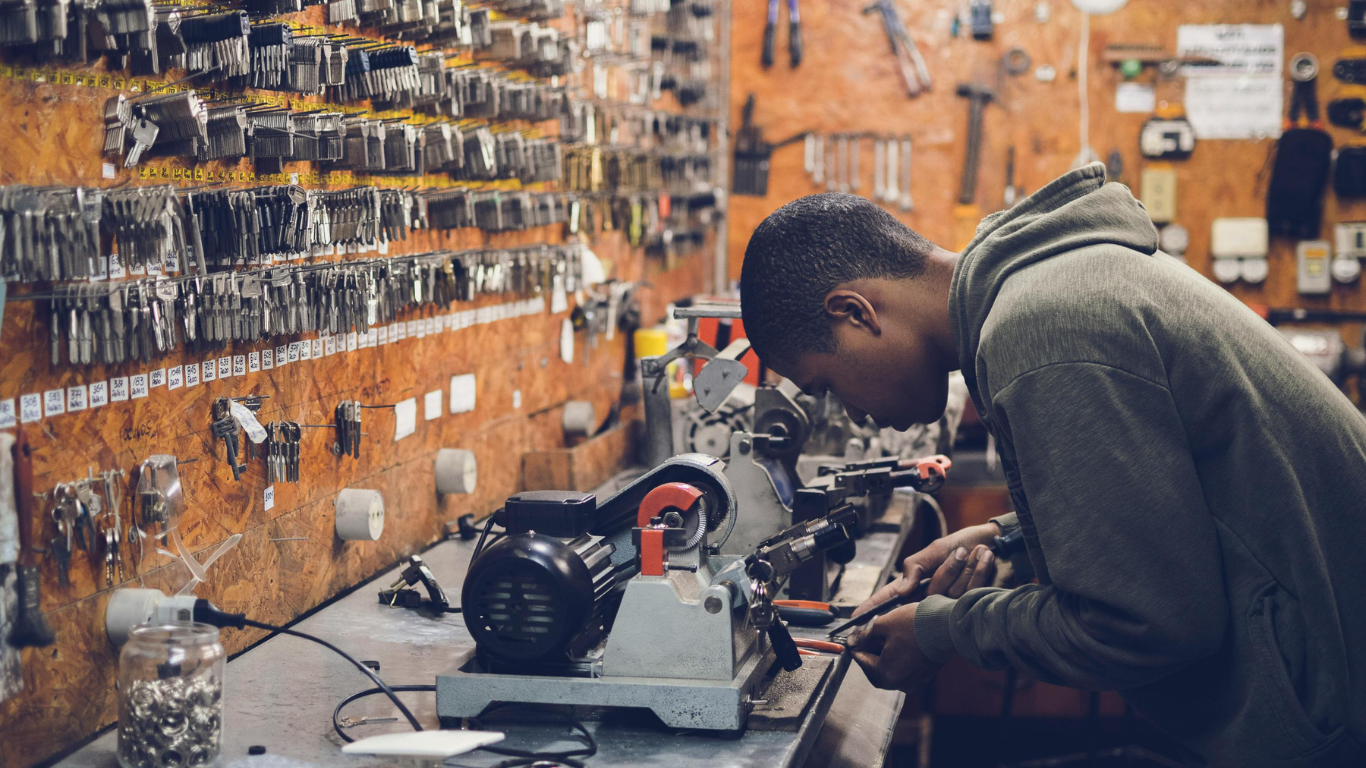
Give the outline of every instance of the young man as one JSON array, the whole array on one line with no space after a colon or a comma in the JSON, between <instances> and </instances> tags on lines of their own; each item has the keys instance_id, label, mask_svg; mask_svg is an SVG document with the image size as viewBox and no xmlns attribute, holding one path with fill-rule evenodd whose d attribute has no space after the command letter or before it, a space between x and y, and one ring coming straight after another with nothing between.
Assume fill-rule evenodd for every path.
<instances>
[{"instance_id":1,"label":"young man","mask_svg":"<svg viewBox=\"0 0 1366 768\"><path fill-rule=\"evenodd\" d=\"M1319 768L1366 764L1366 418L1308 361L1238 300L1158 249L1156 231L1140 203L1096 163L1054 180L1018 206L985 219L961 255L936 247L863 198L831 193L804 198L781 208L758 227L747 248L741 281L744 325L754 348L770 367L809 392L832 390L852 414L899 428L936 419L944 406L948 374L961 368L978 413L996 438L1036 582L1012 590L980 588L991 565L984 546L997 524L962 530L908 559L903 577L864 605L878 603L936 571L930 597L880 617L859 641L857 659L875 685L900 689L923 682L954 654L988 670L1012 666L1037 680L1091 690L1115 690L1184 745L1193 764Z\"/></svg>"}]
</instances>

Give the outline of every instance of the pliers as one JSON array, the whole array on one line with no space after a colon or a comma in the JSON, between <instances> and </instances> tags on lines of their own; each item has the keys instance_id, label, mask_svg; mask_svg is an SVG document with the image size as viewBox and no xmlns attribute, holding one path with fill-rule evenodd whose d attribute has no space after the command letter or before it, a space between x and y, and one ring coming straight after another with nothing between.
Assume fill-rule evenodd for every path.
<instances>
[{"instance_id":1,"label":"pliers","mask_svg":"<svg viewBox=\"0 0 1366 768\"><path fill-rule=\"evenodd\" d=\"M769 0L767 21L764 33L761 56L761 63L766 68L773 65L775 56L776 30L779 12L780 0ZM802 44L798 0L788 0L789 18L789 47L791 67L796 68L801 63L803 50Z\"/></svg>"}]
</instances>

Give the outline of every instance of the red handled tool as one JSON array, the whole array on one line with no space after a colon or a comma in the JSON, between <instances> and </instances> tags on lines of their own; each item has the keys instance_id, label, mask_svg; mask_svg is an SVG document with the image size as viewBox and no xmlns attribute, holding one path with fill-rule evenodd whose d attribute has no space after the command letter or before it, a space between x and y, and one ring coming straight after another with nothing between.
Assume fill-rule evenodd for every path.
<instances>
[{"instance_id":1,"label":"red handled tool","mask_svg":"<svg viewBox=\"0 0 1366 768\"><path fill-rule=\"evenodd\" d=\"M840 617L838 611L830 603L802 600L774 600L774 604L781 619L793 625L808 627L824 627Z\"/></svg>"}]
</instances>

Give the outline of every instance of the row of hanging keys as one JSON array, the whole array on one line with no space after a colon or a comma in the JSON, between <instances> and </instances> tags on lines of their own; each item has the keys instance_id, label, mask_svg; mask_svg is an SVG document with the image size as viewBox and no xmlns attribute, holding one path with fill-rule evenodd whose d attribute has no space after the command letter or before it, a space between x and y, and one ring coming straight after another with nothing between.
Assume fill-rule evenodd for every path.
<instances>
[{"instance_id":1,"label":"row of hanging keys","mask_svg":"<svg viewBox=\"0 0 1366 768\"><path fill-rule=\"evenodd\" d=\"M267 472L267 484L278 482L286 482L295 483L299 481L302 428L296 422L278 421L265 425L267 436L265 443L266 447L265 457Z\"/></svg>"},{"instance_id":2,"label":"row of hanging keys","mask_svg":"<svg viewBox=\"0 0 1366 768\"><path fill-rule=\"evenodd\" d=\"M54 366L61 362L61 346L64 337L67 349L67 362L71 364L110 364L131 360L150 361L177 346L176 306L178 295L175 285L163 278L155 281L138 281L112 285L73 285L54 288L54 297L50 301L50 335L51 361Z\"/></svg>"},{"instance_id":3,"label":"row of hanging keys","mask_svg":"<svg viewBox=\"0 0 1366 768\"><path fill-rule=\"evenodd\" d=\"M67 278L84 279L97 272L100 254L100 225L104 194L98 189L77 187L73 188L10 186L0 188L0 280L47 281Z\"/></svg>"},{"instance_id":4,"label":"row of hanging keys","mask_svg":"<svg viewBox=\"0 0 1366 768\"><path fill-rule=\"evenodd\" d=\"M182 190L169 184L115 189L0 187L0 279L28 282L88 279L105 275L99 242L107 235L115 245L108 268L124 268L135 274L156 275L183 271L195 273L318 255L318 248L374 245L383 239L403 240L410 229L451 229L476 226L492 231L518 230L566 222L568 201L559 193L446 190L415 191L366 187L338 190L306 190L294 185L261 186L249 189L214 187Z\"/></svg>"},{"instance_id":5,"label":"row of hanging keys","mask_svg":"<svg viewBox=\"0 0 1366 768\"><path fill-rule=\"evenodd\" d=\"M210 433L215 440L223 440L225 448L225 458L235 480L240 480L247 467L246 462L239 462L242 425L232 411L235 405L243 407L255 415L260 409L265 396L252 395L240 398L216 398L211 405ZM256 442L248 438L246 460L254 459L257 453Z\"/></svg>"},{"instance_id":6,"label":"row of hanging keys","mask_svg":"<svg viewBox=\"0 0 1366 768\"><path fill-rule=\"evenodd\" d=\"M487 251L439 252L329 265L293 266L177 278L140 279L118 283L56 286L51 290L49 327L53 365L115 364L132 360L148 362L178 348L219 349L231 342L255 342L274 337L315 332L342 334L392 322L404 311L471 300L480 295L548 292L556 274L573 286L581 267L578 247L558 245Z\"/></svg>"},{"instance_id":7,"label":"row of hanging keys","mask_svg":"<svg viewBox=\"0 0 1366 768\"><path fill-rule=\"evenodd\" d=\"M362 407L360 401L344 400L338 404L334 412L334 425L338 439L334 445L334 454L341 456L350 456L354 458L360 458L360 438L362 434Z\"/></svg>"},{"instance_id":8,"label":"row of hanging keys","mask_svg":"<svg viewBox=\"0 0 1366 768\"><path fill-rule=\"evenodd\" d=\"M59 578L64 586L69 585L69 569L72 556L78 549L103 566L105 587L130 578L123 556L123 531L121 509L124 471L109 470L96 474L91 470L87 477L72 483L59 483L52 492L53 504L50 515L57 529L57 536L49 540L49 551L59 565ZM128 533L130 542L135 532L131 524Z\"/></svg>"}]
</instances>

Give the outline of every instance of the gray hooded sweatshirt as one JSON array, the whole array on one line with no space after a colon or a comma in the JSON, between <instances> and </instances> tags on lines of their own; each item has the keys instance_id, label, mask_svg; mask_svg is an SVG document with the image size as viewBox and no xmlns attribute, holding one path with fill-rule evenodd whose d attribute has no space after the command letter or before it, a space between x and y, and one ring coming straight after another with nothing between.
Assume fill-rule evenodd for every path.
<instances>
[{"instance_id":1,"label":"gray hooded sweatshirt","mask_svg":"<svg viewBox=\"0 0 1366 768\"><path fill-rule=\"evenodd\" d=\"M1011 589L974 589L958 599L927 597L916 614L915 637L928 657L941 663L957 653L981 668L1014 668L1041 681L1091 690L1118 690L1135 708L1177 738L1192 763L1225 766L1366 767L1366 426L1366 419L1325 376L1240 301L1157 248L1157 233L1142 206L1122 184L1108 184L1098 163L1062 176L1014 208L985 219L955 269L949 302L961 365L977 410L997 439L1010 491L1038 583Z\"/></svg>"}]
</instances>

